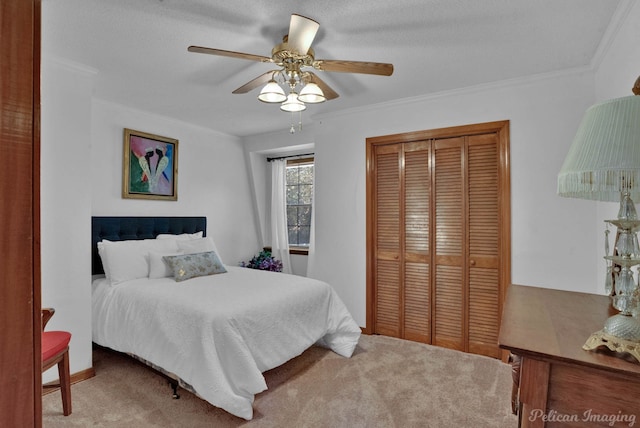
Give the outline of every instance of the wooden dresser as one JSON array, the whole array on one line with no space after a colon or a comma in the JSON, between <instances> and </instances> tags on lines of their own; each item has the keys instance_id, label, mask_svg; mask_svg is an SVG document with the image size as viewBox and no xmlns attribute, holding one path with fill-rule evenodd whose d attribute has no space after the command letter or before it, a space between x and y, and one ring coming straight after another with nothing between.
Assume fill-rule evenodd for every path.
<instances>
[{"instance_id":1,"label":"wooden dresser","mask_svg":"<svg viewBox=\"0 0 640 428\"><path fill-rule=\"evenodd\" d=\"M604 322L613 312L607 296L547 289L517 285L511 285L508 290L501 323L499 346L520 357L519 400L521 404L520 421L523 427L625 427L640 426L640 363L631 358L616 358L609 350L583 351L582 346L591 334L602 329Z\"/></svg>"}]
</instances>

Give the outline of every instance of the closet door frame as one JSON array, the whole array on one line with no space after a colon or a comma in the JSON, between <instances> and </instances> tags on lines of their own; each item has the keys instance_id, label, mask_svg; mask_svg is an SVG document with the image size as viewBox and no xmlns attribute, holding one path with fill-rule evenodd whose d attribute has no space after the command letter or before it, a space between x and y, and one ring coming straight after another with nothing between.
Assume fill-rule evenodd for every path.
<instances>
[{"instance_id":1,"label":"closet door frame","mask_svg":"<svg viewBox=\"0 0 640 428\"><path fill-rule=\"evenodd\" d=\"M403 143L491 133L496 133L498 138L499 162L499 207L500 237L499 241L500 267L499 277L500 285L500 306L498 310L501 315L507 289L511 282L511 245L510 160L509 120L498 121L411 132L366 138L366 283L366 325L363 331L367 334L373 334L375 330L375 235L374 217L375 213L375 182L374 157L375 147L379 145Z\"/></svg>"},{"instance_id":2,"label":"closet door frame","mask_svg":"<svg viewBox=\"0 0 640 428\"><path fill-rule=\"evenodd\" d=\"M0 248L0 297L3 315L0 319L0 354L0 383L4 389L0 406L0 426L42 427L41 338L40 256L40 94L41 0L1 0L0 5L0 50L3 58L0 62L1 89L0 94L0 150L4 167L0 172L0 191L3 199L0 208L0 234L2 241Z\"/></svg>"}]
</instances>

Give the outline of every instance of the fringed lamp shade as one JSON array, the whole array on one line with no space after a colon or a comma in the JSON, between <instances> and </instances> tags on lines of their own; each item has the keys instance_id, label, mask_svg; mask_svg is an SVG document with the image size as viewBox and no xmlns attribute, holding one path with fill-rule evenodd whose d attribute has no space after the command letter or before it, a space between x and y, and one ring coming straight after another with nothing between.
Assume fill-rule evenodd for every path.
<instances>
[{"instance_id":1,"label":"fringed lamp shade","mask_svg":"<svg viewBox=\"0 0 640 428\"><path fill-rule=\"evenodd\" d=\"M628 192L633 201L640 201L640 96L629 96L596 104L587 110L558 176L558 194L567 197L616 202L620 202L621 194Z\"/></svg>"},{"instance_id":2,"label":"fringed lamp shade","mask_svg":"<svg viewBox=\"0 0 640 428\"><path fill-rule=\"evenodd\" d=\"M605 281L605 292L612 297L612 306L620 312L606 319L603 329L592 334L583 346L584 350L594 350L603 346L620 353L629 353L640 362L640 292L632 269L640 265L640 246L637 236L640 224L634 202L640 200L640 96L635 95L611 100L597 104L588 109L578 129L558 177L558 194L562 196L612 202L621 201L617 219L605 222L617 226L614 244L614 252L609 255L608 228L605 232L605 259L607 266Z\"/></svg>"}]
</instances>

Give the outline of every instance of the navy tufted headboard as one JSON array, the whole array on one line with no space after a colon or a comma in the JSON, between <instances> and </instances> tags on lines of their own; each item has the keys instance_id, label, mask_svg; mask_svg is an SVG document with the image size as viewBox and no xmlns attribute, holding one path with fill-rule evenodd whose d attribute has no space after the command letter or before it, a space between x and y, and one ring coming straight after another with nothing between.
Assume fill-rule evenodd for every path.
<instances>
[{"instance_id":1,"label":"navy tufted headboard","mask_svg":"<svg viewBox=\"0 0 640 428\"><path fill-rule=\"evenodd\" d=\"M92 275L104 273L101 260L97 250L97 243L103 239L113 241L130 240L151 239L155 238L158 234L175 234L203 232L203 236L206 236L206 217L92 217Z\"/></svg>"}]
</instances>

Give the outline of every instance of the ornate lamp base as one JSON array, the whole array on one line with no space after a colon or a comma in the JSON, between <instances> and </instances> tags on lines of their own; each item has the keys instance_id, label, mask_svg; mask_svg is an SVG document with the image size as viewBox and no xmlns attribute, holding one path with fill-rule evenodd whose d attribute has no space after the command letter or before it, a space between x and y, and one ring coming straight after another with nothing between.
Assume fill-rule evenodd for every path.
<instances>
[{"instance_id":1,"label":"ornate lamp base","mask_svg":"<svg viewBox=\"0 0 640 428\"><path fill-rule=\"evenodd\" d=\"M640 342L629 340L619 338L606 333L603 329L597 332L592 334L583 346L582 348L586 350L593 350L601 346L605 346L612 351L623 353L627 353L633 356L636 360L640 362Z\"/></svg>"}]
</instances>

